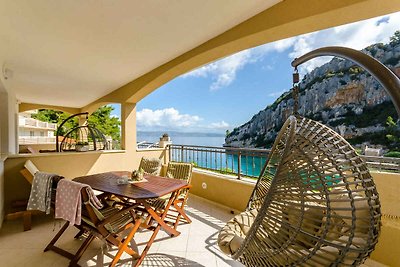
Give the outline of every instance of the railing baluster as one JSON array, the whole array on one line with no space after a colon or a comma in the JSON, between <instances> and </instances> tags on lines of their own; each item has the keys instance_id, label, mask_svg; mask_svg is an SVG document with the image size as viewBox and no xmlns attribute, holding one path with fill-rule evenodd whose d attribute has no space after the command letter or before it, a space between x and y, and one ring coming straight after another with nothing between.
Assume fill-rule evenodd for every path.
<instances>
[{"instance_id":1,"label":"railing baluster","mask_svg":"<svg viewBox=\"0 0 400 267\"><path fill-rule=\"evenodd\" d=\"M205 168L207 169L208 168L207 155L208 154L206 150L205 155Z\"/></svg>"},{"instance_id":2,"label":"railing baluster","mask_svg":"<svg viewBox=\"0 0 400 267\"><path fill-rule=\"evenodd\" d=\"M221 149L219 154L220 156L220 170L222 171L223 170L222 163L222 151Z\"/></svg>"},{"instance_id":3,"label":"railing baluster","mask_svg":"<svg viewBox=\"0 0 400 267\"><path fill-rule=\"evenodd\" d=\"M217 152L218 151L214 150L214 161L215 167L214 168L218 170L217 159Z\"/></svg>"},{"instance_id":4,"label":"railing baluster","mask_svg":"<svg viewBox=\"0 0 400 267\"><path fill-rule=\"evenodd\" d=\"M239 149L238 154L238 178L236 179L241 179L241 152Z\"/></svg>"}]
</instances>

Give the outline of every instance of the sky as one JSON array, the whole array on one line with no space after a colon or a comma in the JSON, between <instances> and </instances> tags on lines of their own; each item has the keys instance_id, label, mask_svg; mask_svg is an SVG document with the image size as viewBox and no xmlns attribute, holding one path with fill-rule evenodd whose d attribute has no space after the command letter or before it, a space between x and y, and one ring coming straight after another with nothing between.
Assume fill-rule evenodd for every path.
<instances>
[{"instance_id":1,"label":"sky","mask_svg":"<svg viewBox=\"0 0 400 267\"><path fill-rule=\"evenodd\" d=\"M290 64L293 59L317 48L327 46L344 46L360 50L374 43L387 43L396 30L400 30L400 12L392 14L294 37L263 45L242 51L198 68L176 78L162 86L147 96L137 104L137 128L141 131L170 131L224 133L247 122L254 115L276 100L282 93L290 89L293 69ZM299 71L301 76L332 59L330 57L319 57L301 65ZM114 114L119 116L120 110L117 105Z\"/></svg>"}]
</instances>

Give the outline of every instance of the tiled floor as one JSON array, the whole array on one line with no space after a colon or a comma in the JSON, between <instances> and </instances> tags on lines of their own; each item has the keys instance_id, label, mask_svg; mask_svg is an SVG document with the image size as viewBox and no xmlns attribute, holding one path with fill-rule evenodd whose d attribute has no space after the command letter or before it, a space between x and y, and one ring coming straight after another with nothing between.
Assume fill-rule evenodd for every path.
<instances>
[{"instance_id":1,"label":"tiled floor","mask_svg":"<svg viewBox=\"0 0 400 267\"><path fill-rule=\"evenodd\" d=\"M186 209L187 213L194 221L190 224L183 224L179 226L180 236L172 238L161 230L141 266L205 266L209 267L218 266L242 266L241 264L224 255L219 249L216 243L219 229L233 216L230 211L211 204L203 199L192 196L189 200L189 205ZM68 266L69 260L51 251L43 252L44 248L60 228L63 222L54 220L49 216L35 216L33 220L32 231L22 232L22 221L5 221L0 232L0 267L5 266L9 267L18 266L38 266L42 267L53 266ZM111 261L111 257L117 252L115 247L108 248L102 241L96 239L85 253L79 262L80 266L107 266ZM79 247L82 241L73 238L77 231L75 227L69 227L67 231L57 243L61 247L73 252ZM134 245L141 253L152 232L148 231L140 231L135 236ZM117 266L132 266L133 262L129 255L124 253L123 258Z\"/></svg>"},{"instance_id":2,"label":"tiled floor","mask_svg":"<svg viewBox=\"0 0 400 267\"><path fill-rule=\"evenodd\" d=\"M186 209L187 213L194 221L190 224L179 225L180 236L172 238L161 230L141 266L163 266L193 266L197 267L232 266L244 266L224 255L219 249L216 243L219 229L233 216L229 210L222 208L200 198L192 196L189 200L189 205ZM5 221L0 232L0 267L27 266L33 267L68 266L69 260L51 251L43 252L44 248L60 228L63 222L54 220L49 216L38 216L34 218L32 230L23 233L21 221ZM108 266L116 252L116 247L109 248L101 241L96 239L85 253L79 262L80 266ZM57 243L61 247L73 253L79 247L82 241L73 238L77 231L75 227L69 227L67 231ZM141 252L152 232L142 231L135 235L135 241L131 245ZM130 256L124 253L123 258L117 266L133 266L134 262ZM364 266L385 266L368 260Z\"/></svg>"}]
</instances>

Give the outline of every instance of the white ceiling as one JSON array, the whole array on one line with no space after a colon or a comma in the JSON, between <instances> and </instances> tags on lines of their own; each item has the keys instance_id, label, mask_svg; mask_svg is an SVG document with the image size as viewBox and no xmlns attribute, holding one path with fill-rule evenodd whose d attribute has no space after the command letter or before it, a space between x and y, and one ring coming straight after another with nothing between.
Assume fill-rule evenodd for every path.
<instances>
[{"instance_id":1,"label":"white ceiling","mask_svg":"<svg viewBox=\"0 0 400 267\"><path fill-rule=\"evenodd\" d=\"M46 0L0 0L0 64L5 68L11 70L12 76L4 82L5 87L16 92L17 99L22 102L74 107L82 107L204 42L220 34L280 1L276 0L148 0L88 0L84 1Z\"/></svg>"}]
</instances>

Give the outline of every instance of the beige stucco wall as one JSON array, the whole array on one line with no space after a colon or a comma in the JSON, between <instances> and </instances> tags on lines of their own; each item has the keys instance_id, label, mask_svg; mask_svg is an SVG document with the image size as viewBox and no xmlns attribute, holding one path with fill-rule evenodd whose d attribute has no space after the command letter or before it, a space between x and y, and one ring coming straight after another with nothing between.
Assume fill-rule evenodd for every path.
<instances>
[{"instance_id":1,"label":"beige stucco wall","mask_svg":"<svg viewBox=\"0 0 400 267\"><path fill-rule=\"evenodd\" d=\"M55 143L53 144L29 144L19 145L19 153L30 153L27 148L29 147L35 151L38 152L41 150L55 150L56 146Z\"/></svg>"},{"instance_id":2,"label":"beige stucco wall","mask_svg":"<svg viewBox=\"0 0 400 267\"><path fill-rule=\"evenodd\" d=\"M29 159L42 171L59 174L69 179L84 175L115 170L133 170L138 168L142 156L158 158L164 160L165 150L161 149L152 149L154 150L136 151L130 154L131 156L125 151L94 152L72 153L54 153L32 154L10 156L5 162L4 167L4 186L6 189L4 196L4 205L6 215L10 210L10 206L13 201L20 199L28 199L31 186L19 172L23 167L26 160Z\"/></svg>"},{"instance_id":3,"label":"beige stucco wall","mask_svg":"<svg viewBox=\"0 0 400 267\"><path fill-rule=\"evenodd\" d=\"M191 193L238 210L243 210L246 206L247 202L254 187L255 183L250 181L245 181L222 175L214 174L216 173L200 170L195 170L193 176ZM400 174L380 172L371 172L378 190L382 207L382 213L386 215L400 217ZM202 183L206 183L207 189L202 189Z\"/></svg>"},{"instance_id":4,"label":"beige stucco wall","mask_svg":"<svg viewBox=\"0 0 400 267\"><path fill-rule=\"evenodd\" d=\"M9 94L3 85L3 79L0 74L0 228L3 222L4 214L4 161L6 156L9 152L11 146L9 142L10 139L9 136L13 132L9 129L10 123L10 112L14 111L9 107L9 103L10 99Z\"/></svg>"},{"instance_id":5,"label":"beige stucco wall","mask_svg":"<svg viewBox=\"0 0 400 267\"><path fill-rule=\"evenodd\" d=\"M239 180L223 175L219 175L212 172L195 169L193 172L191 194L213 201L222 205L232 208L233 211L243 211L246 207L248 201L256 183ZM206 188L203 188L203 183L205 184Z\"/></svg>"},{"instance_id":6,"label":"beige stucco wall","mask_svg":"<svg viewBox=\"0 0 400 267\"><path fill-rule=\"evenodd\" d=\"M382 263L386 265L395 267L400 266L400 218L395 219L393 218L388 218L384 217L382 221L382 226L381 231L378 242L375 249L371 254L371 258L376 261Z\"/></svg>"},{"instance_id":7,"label":"beige stucco wall","mask_svg":"<svg viewBox=\"0 0 400 267\"><path fill-rule=\"evenodd\" d=\"M4 217L4 163L2 158L0 158L0 199L1 197L0 206L0 228L1 228Z\"/></svg>"},{"instance_id":8,"label":"beige stucco wall","mask_svg":"<svg viewBox=\"0 0 400 267\"><path fill-rule=\"evenodd\" d=\"M373 172L372 175L376 184L380 199L382 207L382 213L386 215L392 216L396 216L400 218L400 174L380 172Z\"/></svg>"},{"instance_id":9,"label":"beige stucco wall","mask_svg":"<svg viewBox=\"0 0 400 267\"><path fill-rule=\"evenodd\" d=\"M400 247L399 249L400 241L400 174L377 172L373 172L372 175L376 184L380 199L384 216L382 220L382 228L378 243L374 252L372 253L371 258L389 266L400 266Z\"/></svg>"}]
</instances>

